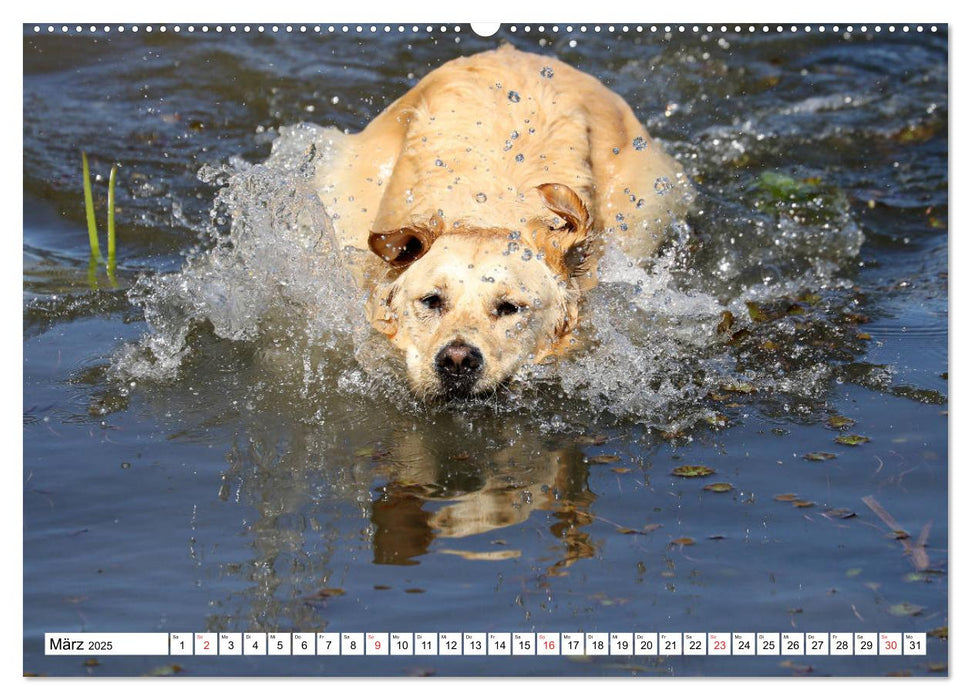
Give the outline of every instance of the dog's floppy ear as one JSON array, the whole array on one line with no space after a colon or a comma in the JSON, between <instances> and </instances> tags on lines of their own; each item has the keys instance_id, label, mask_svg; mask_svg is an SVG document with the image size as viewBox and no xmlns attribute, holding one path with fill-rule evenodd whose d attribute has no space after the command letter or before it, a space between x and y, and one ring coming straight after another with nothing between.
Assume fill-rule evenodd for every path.
<instances>
[{"instance_id":1,"label":"dog's floppy ear","mask_svg":"<svg viewBox=\"0 0 971 700\"><path fill-rule=\"evenodd\" d=\"M396 290L393 284L375 286L366 303L366 312L368 320L375 329L390 338L395 336L398 328L397 315L392 306L394 295Z\"/></svg>"},{"instance_id":2,"label":"dog's floppy ear","mask_svg":"<svg viewBox=\"0 0 971 700\"><path fill-rule=\"evenodd\" d=\"M569 349L573 339L573 334L579 324L579 298L572 294L566 301L561 319L556 325L548 339L548 343L537 352L536 362L541 362L551 356L562 355Z\"/></svg>"},{"instance_id":3,"label":"dog's floppy ear","mask_svg":"<svg viewBox=\"0 0 971 700\"><path fill-rule=\"evenodd\" d=\"M385 232L371 232L368 241L370 250L395 268L406 267L420 258L426 253L443 229L443 222L436 216L432 216L427 226L417 225L409 225L396 230Z\"/></svg>"},{"instance_id":4,"label":"dog's floppy ear","mask_svg":"<svg viewBox=\"0 0 971 700\"><path fill-rule=\"evenodd\" d=\"M565 229L585 232L589 225L589 216L587 208L578 194L566 185L554 183L547 183L536 187L547 208L564 219L566 223Z\"/></svg>"},{"instance_id":5,"label":"dog's floppy ear","mask_svg":"<svg viewBox=\"0 0 971 700\"><path fill-rule=\"evenodd\" d=\"M536 188L547 208L565 221L563 226L539 231L537 235L537 243L552 266L564 272L572 272L576 265L569 254L583 244L588 237L591 221L587 208L578 194L568 186L556 183L546 183Z\"/></svg>"}]
</instances>

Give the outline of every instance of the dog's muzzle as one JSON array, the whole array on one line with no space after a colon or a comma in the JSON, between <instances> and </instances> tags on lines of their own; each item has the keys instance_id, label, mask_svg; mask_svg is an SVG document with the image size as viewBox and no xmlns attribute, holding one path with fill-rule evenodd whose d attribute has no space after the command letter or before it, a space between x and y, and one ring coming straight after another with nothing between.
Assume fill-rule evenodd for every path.
<instances>
[{"instance_id":1,"label":"dog's muzzle","mask_svg":"<svg viewBox=\"0 0 971 700\"><path fill-rule=\"evenodd\" d=\"M476 348L460 340L456 340L444 346L437 354L435 360L436 369L445 395L449 398L465 397L473 394L473 388L482 373L483 359L482 353Z\"/></svg>"}]
</instances>

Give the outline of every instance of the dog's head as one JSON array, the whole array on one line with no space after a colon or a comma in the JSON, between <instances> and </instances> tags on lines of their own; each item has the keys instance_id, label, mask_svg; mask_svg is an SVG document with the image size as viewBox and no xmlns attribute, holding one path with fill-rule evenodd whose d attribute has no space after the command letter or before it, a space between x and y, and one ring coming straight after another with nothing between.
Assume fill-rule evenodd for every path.
<instances>
[{"instance_id":1,"label":"dog's head","mask_svg":"<svg viewBox=\"0 0 971 700\"><path fill-rule=\"evenodd\" d=\"M537 188L541 200L557 218L539 216L526 222L522 232L457 226L446 231L441 219L433 216L427 224L370 234L369 248L399 273L393 282L377 286L368 305L371 323L404 351L409 382L413 391L422 399L450 399L491 393L526 363L537 362L566 343L577 322L579 297L574 277L582 266L582 248L590 233L591 218L581 198L566 185L546 184Z\"/></svg>"}]
</instances>

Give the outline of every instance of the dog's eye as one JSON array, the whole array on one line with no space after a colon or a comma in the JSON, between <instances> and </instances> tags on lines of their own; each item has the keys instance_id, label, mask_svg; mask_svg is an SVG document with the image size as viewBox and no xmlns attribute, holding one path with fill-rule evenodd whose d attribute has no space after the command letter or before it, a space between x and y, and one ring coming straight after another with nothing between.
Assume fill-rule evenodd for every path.
<instances>
[{"instance_id":1,"label":"dog's eye","mask_svg":"<svg viewBox=\"0 0 971 700\"><path fill-rule=\"evenodd\" d=\"M502 317L518 313L523 308L509 301L503 300L496 305L494 312L497 317Z\"/></svg>"},{"instance_id":2,"label":"dog's eye","mask_svg":"<svg viewBox=\"0 0 971 700\"><path fill-rule=\"evenodd\" d=\"M432 293L423 297L419 300L422 305L431 310L440 310L444 305L444 301L440 294Z\"/></svg>"}]
</instances>

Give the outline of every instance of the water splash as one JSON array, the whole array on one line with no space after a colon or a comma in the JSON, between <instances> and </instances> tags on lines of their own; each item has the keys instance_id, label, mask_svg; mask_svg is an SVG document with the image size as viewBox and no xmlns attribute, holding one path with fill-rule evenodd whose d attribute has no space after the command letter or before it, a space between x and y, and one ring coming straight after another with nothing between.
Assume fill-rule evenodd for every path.
<instances>
[{"instance_id":1,"label":"water splash","mask_svg":"<svg viewBox=\"0 0 971 700\"><path fill-rule=\"evenodd\" d=\"M205 233L212 241L206 250L190 254L181 273L140 279L129 296L144 310L149 330L140 343L124 350L113 365L116 375L165 380L173 378L188 355L187 336L196 325L210 324L215 335L228 340L254 343L280 332L296 343L299 336L333 348L354 331L362 317L359 303L345 303L347 299L363 300L341 263L345 254L336 248L332 225L313 187L313 168L328 162L336 132L303 125L281 129L266 163L254 165L238 159L219 167L203 167L199 179L222 187L212 209L213 224ZM228 218L230 229L222 231L217 222Z\"/></svg>"},{"instance_id":2,"label":"water splash","mask_svg":"<svg viewBox=\"0 0 971 700\"><path fill-rule=\"evenodd\" d=\"M505 394L484 402L490 411L531 411L549 428L587 416L607 414L666 430L712 417L711 397L725 392L814 396L830 374L828 349L845 354L840 333L846 330L832 321L849 301L840 271L857 255L863 237L839 195L811 197L796 209L759 205L766 192L741 192L738 201L723 205L707 201L700 225L677 224L661 255L643 268L611 242L598 266L598 283L585 301L579 341L573 352L551 365L524 367ZM334 129L300 125L281 129L266 163L251 164L237 158L221 166L203 168L200 178L221 188L213 207L208 246L190 255L181 272L141 279L130 296L144 311L149 330L139 343L121 350L112 367L114 377L171 381L194 359L194 330L250 348L261 373L291 387L309 420L325 420L327 396L352 401L391 401L405 411L426 411L408 396L401 361L384 338L371 330L364 317L365 294L355 287L346 269L360 253L338 249L331 222L314 189L314 170L329 167L335 146L344 136ZM774 304L783 298L787 314L751 315L749 304ZM824 336L823 351L808 351L806 334ZM825 302L804 303L796 300L807 290L824 295Z\"/></svg>"}]
</instances>

